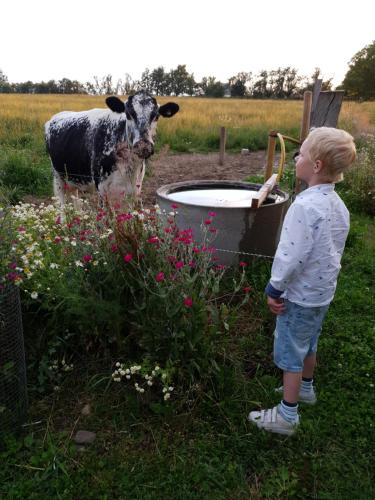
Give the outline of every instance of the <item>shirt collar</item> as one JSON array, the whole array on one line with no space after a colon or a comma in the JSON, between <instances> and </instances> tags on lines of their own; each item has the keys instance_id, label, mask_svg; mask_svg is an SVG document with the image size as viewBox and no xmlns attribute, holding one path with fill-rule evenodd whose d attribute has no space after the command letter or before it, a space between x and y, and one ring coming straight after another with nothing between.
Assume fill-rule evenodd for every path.
<instances>
[{"instance_id":1,"label":"shirt collar","mask_svg":"<svg viewBox=\"0 0 375 500\"><path fill-rule=\"evenodd\" d=\"M335 184L333 183L324 183L326 184L321 184L310 187L298 194L298 196L313 193L313 192L320 193L328 193L333 192L335 188Z\"/></svg>"}]
</instances>

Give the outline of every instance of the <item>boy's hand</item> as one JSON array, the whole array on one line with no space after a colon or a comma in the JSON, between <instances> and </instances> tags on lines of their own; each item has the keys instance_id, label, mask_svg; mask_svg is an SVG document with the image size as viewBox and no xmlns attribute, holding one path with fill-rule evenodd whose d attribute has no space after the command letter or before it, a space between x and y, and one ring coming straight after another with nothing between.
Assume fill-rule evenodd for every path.
<instances>
[{"instance_id":1,"label":"boy's hand","mask_svg":"<svg viewBox=\"0 0 375 500\"><path fill-rule=\"evenodd\" d=\"M282 299L276 299L269 296L267 296L267 303L269 308L271 312L277 315L281 314L284 312L285 308L284 300Z\"/></svg>"}]
</instances>

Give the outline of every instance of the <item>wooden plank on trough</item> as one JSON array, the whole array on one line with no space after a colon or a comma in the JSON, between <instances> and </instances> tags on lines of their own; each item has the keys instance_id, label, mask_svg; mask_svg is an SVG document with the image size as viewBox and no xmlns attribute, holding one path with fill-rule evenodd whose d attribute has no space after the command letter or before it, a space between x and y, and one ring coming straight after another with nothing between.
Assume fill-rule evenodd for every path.
<instances>
[{"instance_id":1,"label":"wooden plank on trough","mask_svg":"<svg viewBox=\"0 0 375 500\"><path fill-rule=\"evenodd\" d=\"M277 180L277 174L275 173L263 184L257 193L252 199L252 201L251 208L255 209L259 208L267 197L270 192L271 192L275 185Z\"/></svg>"}]
</instances>

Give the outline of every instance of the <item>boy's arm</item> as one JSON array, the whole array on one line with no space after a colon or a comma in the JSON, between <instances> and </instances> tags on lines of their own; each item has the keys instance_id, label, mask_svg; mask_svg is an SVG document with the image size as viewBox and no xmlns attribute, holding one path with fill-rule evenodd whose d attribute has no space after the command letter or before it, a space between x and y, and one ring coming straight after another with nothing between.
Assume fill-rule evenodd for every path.
<instances>
[{"instance_id":1,"label":"boy's arm","mask_svg":"<svg viewBox=\"0 0 375 500\"><path fill-rule=\"evenodd\" d=\"M303 269L305 265L312 248L313 243L314 217L310 215L302 204L296 202L291 205L285 218L278 247L275 256L271 273L271 278L265 289L265 293L270 297L277 300L283 293L292 277Z\"/></svg>"}]
</instances>

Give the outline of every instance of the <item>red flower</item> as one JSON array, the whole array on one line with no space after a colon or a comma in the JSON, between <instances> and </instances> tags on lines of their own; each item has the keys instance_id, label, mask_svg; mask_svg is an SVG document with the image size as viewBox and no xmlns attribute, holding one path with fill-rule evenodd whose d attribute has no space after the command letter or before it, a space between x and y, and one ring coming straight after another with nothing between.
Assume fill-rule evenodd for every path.
<instances>
[{"instance_id":1,"label":"red flower","mask_svg":"<svg viewBox=\"0 0 375 500\"><path fill-rule=\"evenodd\" d=\"M163 229L165 233L171 233L172 232L172 228L168 227L166 227Z\"/></svg>"},{"instance_id":2,"label":"red flower","mask_svg":"<svg viewBox=\"0 0 375 500\"><path fill-rule=\"evenodd\" d=\"M243 290L245 293L249 293L251 291L251 287L247 286L248 287L244 287Z\"/></svg>"},{"instance_id":3,"label":"red flower","mask_svg":"<svg viewBox=\"0 0 375 500\"><path fill-rule=\"evenodd\" d=\"M204 222L204 224L209 225L213 222L212 221L211 219L206 219Z\"/></svg>"},{"instance_id":4,"label":"red flower","mask_svg":"<svg viewBox=\"0 0 375 500\"><path fill-rule=\"evenodd\" d=\"M200 249L199 248L195 246L194 248L193 246L193 253L200 253Z\"/></svg>"},{"instance_id":5,"label":"red flower","mask_svg":"<svg viewBox=\"0 0 375 500\"><path fill-rule=\"evenodd\" d=\"M153 236L151 237L147 240L148 242L149 243L154 244L159 242L159 238L157 236Z\"/></svg>"},{"instance_id":6,"label":"red flower","mask_svg":"<svg viewBox=\"0 0 375 500\"><path fill-rule=\"evenodd\" d=\"M54 239L54 243L60 243L62 238L58 236L57 235Z\"/></svg>"},{"instance_id":7,"label":"red flower","mask_svg":"<svg viewBox=\"0 0 375 500\"><path fill-rule=\"evenodd\" d=\"M131 253L127 253L129 254L126 254L123 258L126 263L130 262L133 258L133 255Z\"/></svg>"},{"instance_id":8,"label":"red flower","mask_svg":"<svg viewBox=\"0 0 375 500\"><path fill-rule=\"evenodd\" d=\"M208 214L210 217L214 217L218 214L216 212L210 211L209 210Z\"/></svg>"},{"instance_id":9,"label":"red flower","mask_svg":"<svg viewBox=\"0 0 375 500\"><path fill-rule=\"evenodd\" d=\"M184 267L184 262L182 261L178 261L175 263L175 267L178 269L182 269L180 268Z\"/></svg>"},{"instance_id":10,"label":"red flower","mask_svg":"<svg viewBox=\"0 0 375 500\"><path fill-rule=\"evenodd\" d=\"M116 244L112 244L114 245L111 245L111 250L114 254L115 253L118 251L118 246Z\"/></svg>"},{"instance_id":11,"label":"red flower","mask_svg":"<svg viewBox=\"0 0 375 500\"><path fill-rule=\"evenodd\" d=\"M158 282L164 281L165 277L165 274L163 272L159 272L155 277L155 280Z\"/></svg>"},{"instance_id":12,"label":"red flower","mask_svg":"<svg viewBox=\"0 0 375 500\"><path fill-rule=\"evenodd\" d=\"M123 222L132 219L132 214L128 213L124 213L122 214L118 214L116 218L117 222Z\"/></svg>"},{"instance_id":13,"label":"red flower","mask_svg":"<svg viewBox=\"0 0 375 500\"><path fill-rule=\"evenodd\" d=\"M245 267L247 266L247 263L242 261L240 261L239 264L239 266L244 268Z\"/></svg>"},{"instance_id":14,"label":"red flower","mask_svg":"<svg viewBox=\"0 0 375 500\"><path fill-rule=\"evenodd\" d=\"M189 308L192 307L193 303L193 302L192 298L188 297L187 296L184 300L184 305Z\"/></svg>"},{"instance_id":15,"label":"red flower","mask_svg":"<svg viewBox=\"0 0 375 500\"><path fill-rule=\"evenodd\" d=\"M86 263L90 262L93 258L91 255L88 254L83 256L83 261Z\"/></svg>"},{"instance_id":16,"label":"red flower","mask_svg":"<svg viewBox=\"0 0 375 500\"><path fill-rule=\"evenodd\" d=\"M171 203L171 208L176 209L178 208L178 205L174 203L172 205Z\"/></svg>"}]
</instances>

